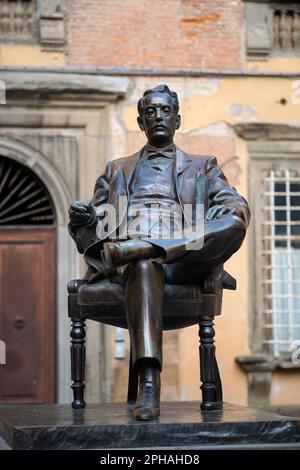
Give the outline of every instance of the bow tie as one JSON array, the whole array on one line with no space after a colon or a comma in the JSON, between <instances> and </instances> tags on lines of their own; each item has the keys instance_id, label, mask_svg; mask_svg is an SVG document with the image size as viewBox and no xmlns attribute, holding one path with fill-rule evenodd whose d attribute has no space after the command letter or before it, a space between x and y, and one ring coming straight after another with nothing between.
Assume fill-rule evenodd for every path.
<instances>
[{"instance_id":1,"label":"bow tie","mask_svg":"<svg viewBox=\"0 0 300 470\"><path fill-rule=\"evenodd\" d=\"M150 147L150 145L147 150L149 160L152 160L159 157L165 157L163 158L173 159L174 155L174 145L173 145L168 146L168 147L160 149L154 147Z\"/></svg>"}]
</instances>

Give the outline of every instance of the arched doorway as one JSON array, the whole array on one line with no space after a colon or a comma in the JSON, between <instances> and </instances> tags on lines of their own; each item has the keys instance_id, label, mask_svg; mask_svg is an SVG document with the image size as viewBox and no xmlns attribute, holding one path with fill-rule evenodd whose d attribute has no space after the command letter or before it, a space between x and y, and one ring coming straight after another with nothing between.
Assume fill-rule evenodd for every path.
<instances>
[{"instance_id":1,"label":"arched doorway","mask_svg":"<svg viewBox=\"0 0 300 470\"><path fill-rule=\"evenodd\" d=\"M53 202L48 190L36 174L28 167L12 159L0 156L0 339L6 343L6 365L0 368L0 403L54 403L56 399L56 228L56 216Z\"/></svg>"}]
</instances>

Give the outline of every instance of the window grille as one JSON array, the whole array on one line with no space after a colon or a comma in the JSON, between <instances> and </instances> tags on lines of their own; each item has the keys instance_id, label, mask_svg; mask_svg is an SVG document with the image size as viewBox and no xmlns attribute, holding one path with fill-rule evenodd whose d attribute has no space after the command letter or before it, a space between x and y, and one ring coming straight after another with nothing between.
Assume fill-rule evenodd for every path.
<instances>
[{"instance_id":1,"label":"window grille","mask_svg":"<svg viewBox=\"0 0 300 470\"><path fill-rule=\"evenodd\" d=\"M271 55L286 55L288 56L299 55L300 51L300 8L299 1L277 0L259 0L244 0L246 4L245 12L246 28L246 41L247 55L255 59L262 59Z\"/></svg>"},{"instance_id":2,"label":"window grille","mask_svg":"<svg viewBox=\"0 0 300 470\"><path fill-rule=\"evenodd\" d=\"M9 158L0 157L0 226L13 225L50 225L54 224L55 220L54 210L51 198L43 184L35 174L28 168Z\"/></svg>"},{"instance_id":3,"label":"window grille","mask_svg":"<svg viewBox=\"0 0 300 470\"><path fill-rule=\"evenodd\" d=\"M261 249L261 261L262 279L261 294L262 298L260 304L262 311L257 313L262 314L263 336L263 345L267 352L277 356L294 351L300 341L300 179L299 172L288 169L267 171L263 177L262 198L261 240L259 245Z\"/></svg>"},{"instance_id":4,"label":"window grille","mask_svg":"<svg viewBox=\"0 0 300 470\"><path fill-rule=\"evenodd\" d=\"M0 39L16 42L17 41L31 41L37 39L37 4L35 0L0 0Z\"/></svg>"},{"instance_id":5,"label":"window grille","mask_svg":"<svg viewBox=\"0 0 300 470\"><path fill-rule=\"evenodd\" d=\"M287 6L283 6L279 8L277 7L273 9L273 35L272 48L275 52L278 51L286 52L287 51L296 52L300 52L300 7L287 8Z\"/></svg>"}]
</instances>

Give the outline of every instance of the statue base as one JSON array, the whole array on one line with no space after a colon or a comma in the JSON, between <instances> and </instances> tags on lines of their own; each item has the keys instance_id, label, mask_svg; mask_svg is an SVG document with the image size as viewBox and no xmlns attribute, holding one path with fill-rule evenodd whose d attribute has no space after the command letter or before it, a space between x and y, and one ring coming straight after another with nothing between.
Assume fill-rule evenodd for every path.
<instances>
[{"instance_id":1,"label":"statue base","mask_svg":"<svg viewBox=\"0 0 300 470\"><path fill-rule=\"evenodd\" d=\"M200 402L162 402L161 407L161 416L157 421L137 422L131 416L132 406L125 404L114 403L90 404L83 410L72 410L71 405L0 405L0 433L10 448L23 450L28 449L169 449L245 449L300 448L300 422L296 419L269 412L226 403L222 410L200 412Z\"/></svg>"}]
</instances>

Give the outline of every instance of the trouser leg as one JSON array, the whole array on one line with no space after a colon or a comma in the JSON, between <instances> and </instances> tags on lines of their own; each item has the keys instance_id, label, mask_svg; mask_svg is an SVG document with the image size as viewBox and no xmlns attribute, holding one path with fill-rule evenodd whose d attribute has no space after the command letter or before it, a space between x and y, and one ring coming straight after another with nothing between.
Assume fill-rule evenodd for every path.
<instances>
[{"instance_id":1,"label":"trouser leg","mask_svg":"<svg viewBox=\"0 0 300 470\"><path fill-rule=\"evenodd\" d=\"M243 222L236 217L231 216L227 216L226 223L219 224L214 221L208 222L205 225L204 241L200 249L187 249L187 247L192 248L196 245L179 245L177 241L176 249L178 248L175 256L171 256L171 259L167 260L165 266L165 277L166 283L172 284L176 283L188 284L196 282L200 282L215 269L227 260L238 250L241 245L245 235L245 227ZM174 246L171 247L172 255L175 253Z\"/></svg>"},{"instance_id":2,"label":"trouser leg","mask_svg":"<svg viewBox=\"0 0 300 470\"><path fill-rule=\"evenodd\" d=\"M223 221L213 220L205 223L204 230L204 237L203 244L197 247L197 244L187 244L184 252L178 261L183 262L196 262L209 263L210 266L214 266L223 263L231 257L240 247L244 238L246 233L244 223L239 218L230 215L224 217Z\"/></svg>"},{"instance_id":3,"label":"trouser leg","mask_svg":"<svg viewBox=\"0 0 300 470\"><path fill-rule=\"evenodd\" d=\"M125 278L125 296L127 320L130 337L132 352L132 362L134 367L138 368L140 362L151 361L161 370L162 366L162 334L163 326L162 315L164 284L164 274L162 266L149 260L140 260L132 263L128 266Z\"/></svg>"},{"instance_id":4,"label":"trouser leg","mask_svg":"<svg viewBox=\"0 0 300 470\"><path fill-rule=\"evenodd\" d=\"M245 236L246 230L245 224L240 218L233 215L224 215L219 219L215 219L210 221L206 221L203 227L203 233L194 233L190 231L188 236L184 238L176 238L148 239L150 243L162 249L162 255L157 259L164 263L183 262L208 262L212 265L222 264L236 251L238 250Z\"/></svg>"}]
</instances>

